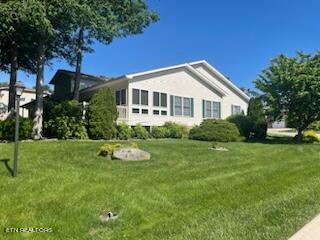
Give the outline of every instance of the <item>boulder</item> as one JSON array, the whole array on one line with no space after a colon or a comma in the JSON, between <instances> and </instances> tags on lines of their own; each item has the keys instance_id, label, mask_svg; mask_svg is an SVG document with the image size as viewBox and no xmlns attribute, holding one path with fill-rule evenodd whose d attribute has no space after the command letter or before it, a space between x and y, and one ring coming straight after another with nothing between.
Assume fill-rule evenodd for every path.
<instances>
[{"instance_id":1,"label":"boulder","mask_svg":"<svg viewBox=\"0 0 320 240\"><path fill-rule=\"evenodd\" d=\"M128 147L124 147L124 148L115 149L113 153L113 159L115 159L127 161L136 161L145 160L149 160L151 156L148 152L141 150L137 148Z\"/></svg>"}]
</instances>

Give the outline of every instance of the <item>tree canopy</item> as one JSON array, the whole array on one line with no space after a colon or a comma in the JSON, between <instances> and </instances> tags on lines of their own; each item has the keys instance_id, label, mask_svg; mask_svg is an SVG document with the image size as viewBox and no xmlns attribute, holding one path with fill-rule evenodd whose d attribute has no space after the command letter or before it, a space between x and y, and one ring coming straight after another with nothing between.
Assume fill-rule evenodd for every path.
<instances>
[{"instance_id":1,"label":"tree canopy","mask_svg":"<svg viewBox=\"0 0 320 240\"><path fill-rule=\"evenodd\" d=\"M273 120L279 120L285 116L287 118L289 125L297 129L298 133L298 141L301 141L302 137L302 132L313 122L320 119L320 54L319 52L313 55L306 54L299 52L293 57L282 55L271 61L271 65L261 73L255 83L257 88L263 92L262 96L267 105L267 112Z\"/></svg>"}]
</instances>

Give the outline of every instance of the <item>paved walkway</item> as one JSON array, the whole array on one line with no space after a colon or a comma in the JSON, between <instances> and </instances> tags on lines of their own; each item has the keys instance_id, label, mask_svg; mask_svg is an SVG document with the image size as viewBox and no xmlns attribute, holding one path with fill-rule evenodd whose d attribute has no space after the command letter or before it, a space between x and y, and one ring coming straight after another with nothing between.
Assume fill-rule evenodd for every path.
<instances>
[{"instance_id":1,"label":"paved walkway","mask_svg":"<svg viewBox=\"0 0 320 240\"><path fill-rule=\"evenodd\" d=\"M290 240L319 240L320 238L320 215L319 215L312 220L312 221L307 224L300 230L289 239Z\"/></svg>"}]
</instances>

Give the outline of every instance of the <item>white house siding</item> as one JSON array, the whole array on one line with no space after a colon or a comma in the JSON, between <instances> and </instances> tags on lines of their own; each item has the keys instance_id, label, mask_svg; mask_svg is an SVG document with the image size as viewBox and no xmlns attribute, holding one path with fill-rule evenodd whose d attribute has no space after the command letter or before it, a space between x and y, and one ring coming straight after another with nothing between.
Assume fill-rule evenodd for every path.
<instances>
[{"instance_id":1,"label":"white house siding","mask_svg":"<svg viewBox=\"0 0 320 240\"><path fill-rule=\"evenodd\" d=\"M139 123L146 126L156 126L163 125L166 121L171 121L190 126L201 123L203 121L202 102L203 99L213 101L221 102L222 106L225 104L224 99L216 92L209 87L190 72L184 68L178 68L180 69L169 70L164 72L132 78L129 83L129 122L128 120L129 125L135 125ZM170 95L194 98L194 117L170 116ZM148 106L132 105L132 89L148 90ZM167 93L167 107L165 108L153 107L153 92ZM148 109L148 115L140 114L136 114L132 113L132 108ZM153 109L162 109L167 111L167 116L163 116L153 115Z\"/></svg>"},{"instance_id":2,"label":"white house siding","mask_svg":"<svg viewBox=\"0 0 320 240\"><path fill-rule=\"evenodd\" d=\"M241 107L241 111L243 110L245 114L247 113L248 103L248 102L241 97L240 97L238 93L237 93L224 83L216 76L208 70L201 64L197 64L193 66L196 70L200 72L209 79L211 80L217 85L229 94L226 94L228 95L223 97L222 112L222 118L225 118L231 115L231 105L238 105Z\"/></svg>"},{"instance_id":3,"label":"white house siding","mask_svg":"<svg viewBox=\"0 0 320 240\"><path fill-rule=\"evenodd\" d=\"M24 91L21 97L20 105L22 105L26 104L30 102L36 98L35 92L28 91ZM9 92L8 88L4 88L0 89L0 103L4 104L4 105L8 106ZM27 109L21 108L20 106L19 113L20 111L20 116L24 117L28 117L29 114ZM4 118L5 116L3 115L2 117L0 114L0 120Z\"/></svg>"}]
</instances>

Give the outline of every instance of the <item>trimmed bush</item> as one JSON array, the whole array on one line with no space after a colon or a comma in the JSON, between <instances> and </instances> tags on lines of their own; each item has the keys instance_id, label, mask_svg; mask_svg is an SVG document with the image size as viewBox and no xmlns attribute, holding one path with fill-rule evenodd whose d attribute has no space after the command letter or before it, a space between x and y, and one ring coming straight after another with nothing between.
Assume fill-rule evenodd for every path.
<instances>
[{"instance_id":1,"label":"trimmed bush","mask_svg":"<svg viewBox=\"0 0 320 240\"><path fill-rule=\"evenodd\" d=\"M13 141L14 140L15 130L15 117L10 117L1 122L0 120L0 139L3 140ZM25 118L20 117L19 122L20 122L19 127L19 139L22 140L28 139L32 138L32 132L33 124L32 120Z\"/></svg>"},{"instance_id":2,"label":"trimmed bush","mask_svg":"<svg viewBox=\"0 0 320 240\"><path fill-rule=\"evenodd\" d=\"M188 136L189 132L187 127L183 125L172 122L167 122L162 126L167 129L168 133L167 137L170 138L180 139L183 138L188 138Z\"/></svg>"},{"instance_id":3,"label":"trimmed bush","mask_svg":"<svg viewBox=\"0 0 320 240\"><path fill-rule=\"evenodd\" d=\"M238 141L241 140L240 134L238 129L236 125L227 121L223 120L219 120L207 119L209 120L204 120L200 125L195 127L190 130L189 137L190 139L207 141L226 142Z\"/></svg>"},{"instance_id":4,"label":"trimmed bush","mask_svg":"<svg viewBox=\"0 0 320 240\"><path fill-rule=\"evenodd\" d=\"M169 137L170 133L168 129L166 127L160 126L161 127L157 126L154 126L156 127L152 127L151 135L153 138L157 138L157 139L161 138L165 138Z\"/></svg>"},{"instance_id":5,"label":"trimmed bush","mask_svg":"<svg viewBox=\"0 0 320 240\"><path fill-rule=\"evenodd\" d=\"M139 124L135 126L134 129L134 137L138 138L139 139L147 139L149 138L149 134L145 127L144 127L140 124Z\"/></svg>"},{"instance_id":6,"label":"trimmed bush","mask_svg":"<svg viewBox=\"0 0 320 240\"><path fill-rule=\"evenodd\" d=\"M48 133L49 131L50 133L50 137L61 139L72 139L70 138L79 139L87 139L88 137L84 122L77 119L73 117L61 116L62 117L57 117L45 123L45 127Z\"/></svg>"},{"instance_id":7,"label":"trimmed bush","mask_svg":"<svg viewBox=\"0 0 320 240\"><path fill-rule=\"evenodd\" d=\"M133 134L133 130L130 126L123 122L118 125L117 126L117 135L118 139L123 140L127 140L131 138Z\"/></svg>"},{"instance_id":8,"label":"trimmed bush","mask_svg":"<svg viewBox=\"0 0 320 240\"><path fill-rule=\"evenodd\" d=\"M247 139L249 139L252 137L253 133L253 129L254 121L250 118L246 116L242 115L235 115L227 118L227 122L228 121L235 124L238 128L241 136L243 136Z\"/></svg>"},{"instance_id":9,"label":"trimmed bush","mask_svg":"<svg viewBox=\"0 0 320 240\"><path fill-rule=\"evenodd\" d=\"M92 98L89 103L87 115L88 123L88 133L91 139L111 139L116 137L116 127L115 123L118 116L115 100L110 89L108 88L103 88L98 91Z\"/></svg>"},{"instance_id":10,"label":"trimmed bush","mask_svg":"<svg viewBox=\"0 0 320 240\"><path fill-rule=\"evenodd\" d=\"M305 131L303 135L303 142L306 143L320 143L320 139L314 131L310 130L306 131Z\"/></svg>"},{"instance_id":11,"label":"trimmed bush","mask_svg":"<svg viewBox=\"0 0 320 240\"><path fill-rule=\"evenodd\" d=\"M72 138L75 139L87 139L88 137L87 131L86 129L85 122L81 119L82 115L82 110L78 102L73 100L74 101L64 101L62 102L48 101L45 103L44 128L44 135L49 138L68 139Z\"/></svg>"},{"instance_id":12,"label":"trimmed bush","mask_svg":"<svg viewBox=\"0 0 320 240\"><path fill-rule=\"evenodd\" d=\"M267 134L267 122L262 120L255 120L251 117L242 115L235 115L227 118L227 122L228 121L235 124L239 130L241 136L242 136L249 140L252 139L265 139Z\"/></svg>"}]
</instances>

